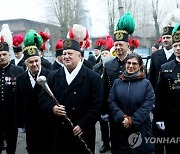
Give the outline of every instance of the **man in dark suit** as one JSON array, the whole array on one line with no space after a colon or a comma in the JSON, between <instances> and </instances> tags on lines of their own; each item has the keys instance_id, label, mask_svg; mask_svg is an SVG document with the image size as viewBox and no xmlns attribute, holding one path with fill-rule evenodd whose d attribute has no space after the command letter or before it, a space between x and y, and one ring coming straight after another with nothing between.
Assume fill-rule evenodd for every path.
<instances>
[{"instance_id":1,"label":"man in dark suit","mask_svg":"<svg viewBox=\"0 0 180 154\"><path fill-rule=\"evenodd\" d=\"M156 87L158 82L159 74L160 69L161 65L174 59L175 57L174 52L173 54L172 43L172 33L173 27L167 26L163 28L162 43L163 48L160 48L162 49L155 51L157 52L152 53L151 57L150 70L149 68L148 78L150 81L155 91L156 91ZM162 136L164 135L164 131L158 128L160 127L154 123L156 120L155 114L153 117L153 131L155 136ZM164 152L164 145L162 144L156 144L156 149L155 153L159 154L163 154ZM154 106L152 112L154 113Z\"/></svg>"},{"instance_id":2,"label":"man in dark suit","mask_svg":"<svg viewBox=\"0 0 180 154\"><path fill-rule=\"evenodd\" d=\"M81 54L83 65L92 70L93 70L93 64L89 61L84 58L84 50L79 51L81 52Z\"/></svg>"},{"instance_id":3,"label":"man in dark suit","mask_svg":"<svg viewBox=\"0 0 180 154\"><path fill-rule=\"evenodd\" d=\"M17 66L20 66L24 68L25 71L26 68L24 62L24 56L22 50L22 45L23 39L24 39L22 34L17 34L19 35L15 35L13 38L13 49L15 57L15 58L11 60L11 64L13 64Z\"/></svg>"},{"instance_id":4,"label":"man in dark suit","mask_svg":"<svg viewBox=\"0 0 180 154\"><path fill-rule=\"evenodd\" d=\"M20 75L17 79L17 91L16 96L17 114L17 118L18 128L22 128L25 127L26 134L26 138L27 150L29 154L41 153L46 154L50 154L49 147L50 147L49 140L50 142L49 125L48 116L41 110L40 105L38 102L38 96L42 88L39 84L36 83L36 81L37 77L42 75L47 77L50 71L45 69L41 65L41 59L38 53L38 48L34 45L30 45L32 46L26 46L23 50L25 60L25 64L27 68L27 71Z\"/></svg>"},{"instance_id":5,"label":"man in dark suit","mask_svg":"<svg viewBox=\"0 0 180 154\"><path fill-rule=\"evenodd\" d=\"M94 45L94 52L96 61L95 64L99 63L101 60L101 50L100 49L103 44L104 43L102 38L100 38L97 40L96 41Z\"/></svg>"},{"instance_id":6,"label":"man in dark suit","mask_svg":"<svg viewBox=\"0 0 180 154\"><path fill-rule=\"evenodd\" d=\"M63 68L49 74L47 82L59 104L58 106L49 95L43 90L40 96L40 103L43 109L51 116L53 123L53 130L52 134L53 142L53 154L57 154L62 153L62 154L75 153L85 153L86 149L84 149L78 146L75 138L81 137L85 142L93 154L95 150L95 124L97 121L101 111L103 96L103 92L101 79L99 75L93 71L84 66L81 59L80 46L79 42L71 39L66 39L63 43L63 48L64 66ZM73 127L70 124L66 119L67 117L72 121Z\"/></svg>"},{"instance_id":7,"label":"man in dark suit","mask_svg":"<svg viewBox=\"0 0 180 154\"><path fill-rule=\"evenodd\" d=\"M16 149L17 137L18 132L15 123L16 118L15 117L15 107L16 109L15 102L15 101L16 80L17 76L24 72L23 68L21 67L10 64L10 60L9 45L5 42L0 42L0 153L2 152L3 148L3 141L5 136L5 138L7 142L7 145L6 150L7 154L15 154Z\"/></svg>"},{"instance_id":8,"label":"man in dark suit","mask_svg":"<svg viewBox=\"0 0 180 154\"><path fill-rule=\"evenodd\" d=\"M63 67L63 54L62 56L63 52L63 40L61 39L59 39L56 44L55 48L56 52L56 56L55 54L56 58L56 60L54 62L52 68L53 66L53 70L55 70L59 69Z\"/></svg>"},{"instance_id":9,"label":"man in dark suit","mask_svg":"<svg viewBox=\"0 0 180 154\"><path fill-rule=\"evenodd\" d=\"M151 62L149 71L148 75L148 79L150 80L152 85L155 91L157 85L159 74L160 67L161 65L174 59L175 57L174 53L173 55L172 42L172 31L173 27L167 26L163 28L162 42L163 48L153 53L152 52L151 58Z\"/></svg>"},{"instance_id":10,"label":"man in dark suit","mask_svg":"<svg viewBox=\"0 0 180 154\"><path fill-rule=\"evenodd\" d=\"M172 36L173 42L173 48L175 56L175 59L162 65L161 64L160 72L160 76L159 81L157 85L156 96L156 104L155 109L156 123L158 124L159 128L165 131L165 135L163 137L168 139L170 143L166 142L166 154L174 153L178 153L175 151L179 150L180 144L179 140L180 132L180 127L177 123L179 122L178 118L180 115L180 102L179 104L180 96L180 24L178 24L173 30ZM170 142L170 141L174 140L176 142Z\"/></svg>"}]
</instances>

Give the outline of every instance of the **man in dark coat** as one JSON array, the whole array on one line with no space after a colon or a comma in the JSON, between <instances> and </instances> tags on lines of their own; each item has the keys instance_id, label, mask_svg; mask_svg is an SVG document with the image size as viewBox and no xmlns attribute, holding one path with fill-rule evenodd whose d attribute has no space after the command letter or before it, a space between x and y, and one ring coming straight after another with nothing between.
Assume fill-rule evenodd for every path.
<instances>
[{"instance_id":1,"label":"man in dark coat","mask_svg":"<svg viewBox=\"0 0 180 154\"><path fill-rule=\"evenodd\" d=\"M25 71L26 68L24 62L24 55L22 51L22 50L23 35L22 34L17 34L19 35L15 35L13 38L13 49L15 57L15 58L11 60L11 64L13 64L17 66L20 66L24 68Z\"/></svg>"},{"instance_id":2,"label":"man in dark coat","mask_svg":"<svg viewBox=\"0 0 180 154\"><path fill-rule=\"evenodd\" d=\"M97 40L96 41L94 45L94 52L96 61L95 64L99 63L101 60L101 50L100 49L103 43L103 39L101 38L100 38Z\"/></svg>"},{"instance_id":3,"label":"man in dark coat","mask_svg":"<svg viewBox=\"0 0 180 154\"><path fill-rule=\"evenodd\" d=\"M83 65L92 70L93 70L93 64L89 61L84 58L84 50L79 51L81 52L81 54Z\"/></svg>"},{"instance_id":4,"label":"man in dark coat","mask_svg":"<svg viewBox=\"0 0 180 154\"><path fill-rule=\"evenodd\" d=\"M81 60L80 45L77 41L70 39L66 39L63 43L64 66L63 68L49 74L47 82L59 104L59 105L55 103L51 97L47 94L45 90L41 92L40 99L40 103L43 109L51 116L53 123L53 128L52 135L53 139L52 146L53 144L52 154L56 154L63 153L61 154L76 153L89 153L84 145L84 149L79 146L83 143L78 139L81 138L83 139L93 154L95 150L95 124L100 114L101 108L102 107L103 93L102 85L100 76L96 73L84 66ZM72 127L71 123L67 120L67 116L71 121L73 125ZM80 145L77 142L77 141L81 143Z\"/></svg>"},{"instance_id":5,"label":"man in dark coat","mask_svg":"<svg viewBox=\"0 0 180 154\"><path fill-rule=\"evenodd\" d=\"M16 84L16 79L19 74L23 73L23 68L21 67L10 64L10 60L9 45L5 42L0 42L0 94L1 92L0 99L0 153L2 152L3 144L3 143L4 136L7 142L7 146L6 150L7 154L15 154L17 138L17 134L18 134L17 128L15 124L15 101L14 103Z\"/></svg>"},{"instance_id":6,"label":"man in dark coat","mask_svg":"<svg viewBox=\"0 0 180 154\"><path fill-rule=\"evenodd\" d=\"M103 73L103 69L105 62L107 62L109 60L113 59L112 54L111 56L110 50L113 46L113 44L114 42L112 37L111 36L107 36L105 42L104 40L104 45L102 45L100 51L101 49L101 61L95 65L93 66L93 70L98 73L102 78ZM109 130L109 126L108 117L106 120L107 115L102 115L105 113L103 113L99 119L101 134L101 139L103 143L103 144L99 151L100 153L104 153L110 149L110 143Z\"/></svg>"},{"instance_id":7,"label":"man in dark coat","mask_svg":"<svg viewBox=\"0 0 180 154\"><path fill-rule=\"evenodd\" d=\"M155 51L157 52L152 53L151 57L150 70L149 68L148 78L150 81L155 91L156 91L156 87L158 82L159 73L161 65L174 59L175 57L174 52L173 54L172 43L172 31L173 27L167 26L163 28L162 42L163 48L160 48L162 49ZM154 122L156 119L155 114L153 117L153 130L155 136L163 136L164 132L161 129L157 128L156 124ZM159 154L163 153L164 149L164 145L162 144L156 144L156 153ZM152 111L153 113L154 111L154 106Z\"/></svg>"},{"instance_id":8,"label":"man in dark coat","mask_svg":"<svg viewBox=\"0 0 180 154\"><path fill-rule=\"evenodd\" d=\"M61 39L60 38L57 42L55 47L56 51L56 56L55 54L56 58L56 59L53 64L53 70L55 70L59 69L63 67L63 54L62 56L63 50L63 40Z\"/></svg>"},{"instance_id":9,"label":"man in dark coat","mask_svg":"<svg viewBox=\"0 0 180 154\"><path fill-rule=\"evenodd\" d=\"M39 53L41 60L41 64L45 69L49 70L53 70L53 68L51 62L50 62L46 59L43 57L42 52L43 51L39 51Z\"/></svg>"},{"instance_id":10,"label":"man in dark coat","mask_svg":"<svg viewBox=\"0 0 180 154\"><path fill-rule=\"evenodd\" d=\"M37 77L42 75L47 77L50 71L45 69L41 65L41 59L39 56L37 47L32 45L30 46L26 46L23 50L24 55L25 59L25 63L27 68L27 71L20 75L17 79L17 91L16 95L17 113L18 128L22 128L25 127L26 134L26 138L27 150L29 154L38 154L42 153L45 154L50 154L50 145L49 143L50 139L49 122L47 114L41 110L40 105L38 102L38 97L42 87L38 84L36 82Z\"/></svg>"},{"instance_id":11,"label":"man in dark coat","mask_svg":"<svg viewBox=\"0 0 180 154\"><path fill-rule=\"evenodd\" d=\"M158 124L159 128L164 130L165 132L165 136L163 137L167 137L169 141L166 146L166 154L175 153L177 153L177 150L179 150L180 143L179 140L180 132L180 128L179 124L176 124L179 122L178 118L180 115L180 106L179 102L180 98L180 24L178 24L173 30L172 36L173 42L173 47L174 53L176 57L175 59L169 62L162 65L160 71L160 77L159 82L157 86L156 100L155 109L156 124ZM175 142L170 142L171 139L174 139Z\"/></svg>"},{"instance_id":12,"label":"man in dark coat","mask_svg":"<svg viewBox=\"0 0 180 154\"><path fill-rule=\"evenodd\" d=\"M151 62L149 71L148 75L148 79L150 80L152 85L155 91L157 85L159 73L160 67L161 65L174 59L175 57L174 52L173 54L172 43L172 35L171 35L173 27L167 26L163 28L162 42L163 48L157 51L152 53L151 58Z\"/></svg>"}]
</instances>

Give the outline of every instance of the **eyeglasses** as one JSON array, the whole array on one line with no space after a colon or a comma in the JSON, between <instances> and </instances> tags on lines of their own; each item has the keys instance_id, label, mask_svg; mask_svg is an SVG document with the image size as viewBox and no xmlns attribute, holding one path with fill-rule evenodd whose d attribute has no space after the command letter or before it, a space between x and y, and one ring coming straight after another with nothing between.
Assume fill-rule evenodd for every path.
<instances>
[{"instance_id":1,"label":"eyeglasses","mask_svg":"<svg viewBox=\"0 0 180 154\"><path fill-rule=\"evenodd\" d=\"M138 65L140 63L134 62L126 62L127 65L131 65L132 64L134 66Z\"/></svg>"}]
</instances>

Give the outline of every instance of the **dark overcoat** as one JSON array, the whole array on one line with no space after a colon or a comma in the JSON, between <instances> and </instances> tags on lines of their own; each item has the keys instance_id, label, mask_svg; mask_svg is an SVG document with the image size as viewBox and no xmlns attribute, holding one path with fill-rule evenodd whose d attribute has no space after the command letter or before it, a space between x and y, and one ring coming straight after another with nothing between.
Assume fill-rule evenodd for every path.
<instances>
[{"instance_id":1,"label":"dark overcoat","mask_svg":"<svg viewBox=\"0 0 180 154\"><path fill-rule=\"evenodd\" d=\"M38 102L38 96L42 88L37 82L34 87L35 88L32 87L29 76L27 71L26 71L17 78L17 92L16 96L17 112L17 117L18 127L21 128L25 126L26 131L26 135L27 149L30 154L40 153L49 154L48 149L50 147L49 140L49 121L48 116L42 109L41 111L40 105ZM40 73L40 77L42 75L47 77L50 71L49 71L44 68L42 68Z\"/></svg>"},{"instance_id":2,"label":"dark overcoat","mask_svg":"<svg viewBox=\"0 0 180 154\"><path fill-rule=\"evenodd\" d=\"M65 73L63 69L58 70L49 75L48 80L48 84L54 95L60 104L64 105L68 116L71 120L74 126L79 125L83 132L82 137L92 152L94 152L95 140L95 124L98 118L101 111L103 97L102 93L102 85L100 76L96 73L82 65L82 67L77 75L70 85L67 84ZM74 153L79 153L79 148L74 141L72 133L72 129L69 125L67 121L64 117L59 117L55 116L52 112L53 107L55 104L45 91L42 91L40 98L40 102L43 109L47 111L52 118L54 123L53 124L54 128L53 133L53 150L52 154L56 154L63 153L61 154Z\"/></svg>"}]
</instances>

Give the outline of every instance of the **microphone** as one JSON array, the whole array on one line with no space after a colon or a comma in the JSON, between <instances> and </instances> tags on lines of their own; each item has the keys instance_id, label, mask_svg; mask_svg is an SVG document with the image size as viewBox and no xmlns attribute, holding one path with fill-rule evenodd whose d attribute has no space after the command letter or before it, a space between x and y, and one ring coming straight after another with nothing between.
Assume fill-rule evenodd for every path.
<instances>
[{"instance_id":1,"label":"microphone","mask_svg":"<svg viewBox=\"0 0 180 154\"><path fill-rule=\"evenodd\" d=\"M38 84L42 86L50 96L54 98L54 95L50 89L46 81L46 77L44 76L40 76L36 78L38 79L36 80Z\"/></svg>"}]
</instances>

